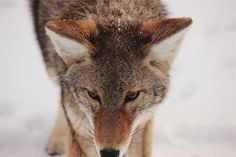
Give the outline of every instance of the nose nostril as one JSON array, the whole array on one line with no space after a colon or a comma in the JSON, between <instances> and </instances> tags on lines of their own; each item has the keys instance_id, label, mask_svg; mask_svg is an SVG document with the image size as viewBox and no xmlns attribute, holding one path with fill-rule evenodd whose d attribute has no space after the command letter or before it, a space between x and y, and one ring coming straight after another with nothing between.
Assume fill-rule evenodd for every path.
<instances>
[{"instance_id":1,"label":"nose nostril","mask_svg":"<svg viewBox=\"0 0 236 157\"><path fill-rule=\"evenodd\" d=\"M104 149L100 151L100 153L101 157L119 157L119 150L109 149Z\"/></svg>"}]
</instances>

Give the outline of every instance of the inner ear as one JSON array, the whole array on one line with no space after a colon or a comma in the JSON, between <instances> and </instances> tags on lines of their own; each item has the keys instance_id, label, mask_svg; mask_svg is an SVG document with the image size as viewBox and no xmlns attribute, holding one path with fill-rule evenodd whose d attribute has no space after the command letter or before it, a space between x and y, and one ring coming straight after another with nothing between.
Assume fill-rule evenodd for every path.
<instances>
[{"instance_id":1,"label":"inner ear","mask_svg":"<svg viewBox=\"0 0 236 157\"><path fill-rule=\"evenodd\" d=\"M175 18L173 19L169 19L154 21L156 20L151 20L143 22L140 26L140 31L143 36L147 36L149 40L148 41L142 48L142 53L147 56L147 55L155 57L157 59L163 63L164 62L169 63L167 64L171 65L177 55L180 44L185 34L187 29L186 28L190 26L192 22L191 18Z\"/></svg>"},{"instance_id":2,"label":"inner ear","mask_svg":"<svg viewBox=\"0 0 236 157\"><path fill-rule=\"evenodd\" d=\"M46 31L51 40L58 55L63 59L66 64L70 64L77 60L82 56L87 55L93 55L94 52L95 54L94 38L95 38L97 34L96 23L92 20L54 20L46 23Z\"/></svg>"}]
</instances>

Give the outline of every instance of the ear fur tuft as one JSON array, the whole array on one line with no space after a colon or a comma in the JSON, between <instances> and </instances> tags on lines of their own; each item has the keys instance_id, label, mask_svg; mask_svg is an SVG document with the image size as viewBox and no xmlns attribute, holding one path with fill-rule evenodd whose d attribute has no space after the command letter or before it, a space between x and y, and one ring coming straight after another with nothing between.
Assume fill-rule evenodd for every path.
<instances>
[{"instance_id":1,"label":"ear fur tuft","mask_svg":"<svg viewBox=\"0 0 236 157\"><path fill-rule=\"evenodd\" d=\"M150 37L150 41L146 47L151 47L151 51L150 53L154 55L161 61L165 61L171 64L176 56L178 51L179 46L185 34L187 29L192 23L192 19L190 18L176 18L172 19L167 19L159 21L155 21L151 20L145 22L141 24L140 29L141 32L146 35Z\"/></svg>"},{"instance_id":2,"label":"ear fur tuft","mask_svg":"<svg viewBox=\"0 0 236 157\"><path fill-rule=\"evenodd\" d=\"M47 28L54 32L76 40L81 41L88 40L91 36L96 34L96 23L92 20L53 20L55 21L50 21L46 23L46 28Z\"/></svg>"},{"instance_id":3,"label":"ear fur tuft","mask_svg":"<svg viewBox=\"0 0 236 157\"><path fill-rule=\"evenodd\" d=\"M50 21L46 23L46 31L52 42L56 51L61 58L63 59L66 64L69 64L80 57L80 56L88 54L88 51L94 49L94 46L91 44L90 39L94 37L96 34L96 25L94 21L90 20L53 20L55 21Z\"/></svg>"}]
</instances>

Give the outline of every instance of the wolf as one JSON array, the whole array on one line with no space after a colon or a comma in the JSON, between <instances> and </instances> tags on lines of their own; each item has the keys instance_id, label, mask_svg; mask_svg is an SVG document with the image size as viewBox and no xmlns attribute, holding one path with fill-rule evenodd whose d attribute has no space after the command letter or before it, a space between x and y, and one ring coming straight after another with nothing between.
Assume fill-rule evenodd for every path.
<instances>
[{"instance_id":1,"label":"wolf","mask_svg":"<svg viewBox=\"0 0 236 157\"><path fill-rule=\"evenodd\" d=\"M61 94L61 103L55 126L49 138L46 150L49 155L65 154L66 157L151 157L152 153L153 117L155 114L155 110L164 99L168 91L169 81L169 71L176 56L182 40L185 34L192 22L191 18L184 17L180 18L167 18L168 13L163 4L160 0L33 0L31 3L33 18L36 34L47 70L52 79L60 86Z\"/></svg>"}]
</instances>

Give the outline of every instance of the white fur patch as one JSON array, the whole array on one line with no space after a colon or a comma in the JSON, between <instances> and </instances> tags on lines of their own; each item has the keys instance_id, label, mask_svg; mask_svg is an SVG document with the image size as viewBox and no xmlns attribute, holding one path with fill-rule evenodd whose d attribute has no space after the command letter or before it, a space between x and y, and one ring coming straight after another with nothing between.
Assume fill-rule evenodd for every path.
<instances>
[{"instance_id":1,"label":"white fur patch","mask_svg":"<svg viewBox=\"0 0 236 157\"><path fill-rule=\"evenodd\" d=\"M56 51L60 57L62 57L65 62L68 62L70 60L77 59L88 51L87 47L84 45L72 39L66 38L66 37L59 34L47 28L46 27L46 31L52 42Z\"/></svg>"},{"instance_id":2,"label":"white fur patch","mask_svg":"<svg viewBox=\"0 0 236 157\"><path fill-rule=\"evenodd\" d=\"M141 125L145 125L146 122L151 119L154 115L153 115L157 107L158 106L154 106L144 111L141 111L135 119L132 125L131 131L131 135L130 135L127 143L122 146L121 145L120 153L120 157L122 157L127 151L132 139L132 134L134 134L137 128Z\"/></svg>"},{"instance_id":3,"label":"white fur patch","mask_svg":"<svg viewBox=\"0 0 236 157\"><path fill-rule=\"evenodd\" d=\"M90 131L94 132L93 131L92 129L91 131L91 129L86 118L87 118L84 114L82 117L81 113L76 114L75 112L68 108L67 109L67 113L70 120L73 126L73 127L77 132L78 134L79 132L79 135L86 137L89 135L90 135Z\"/></svg>"},{"instance_id":4,"label":"white fur patch","mask_svg":"<svg viewBox=\"0 0 236 157\"><path fill-rule=\"evenodd\" d=\"M145 124L149 119L153 117L157 107L157 105L155 106L154 104L154 106L150 108L140 112L139 114L135 119L132 126L132 132L134 132L140 124Z\"/></svg>"}]
</instances>

